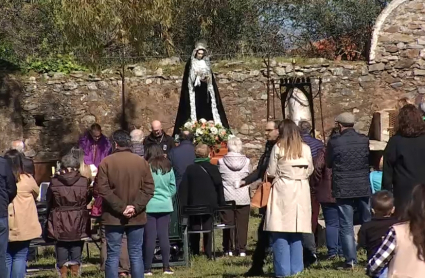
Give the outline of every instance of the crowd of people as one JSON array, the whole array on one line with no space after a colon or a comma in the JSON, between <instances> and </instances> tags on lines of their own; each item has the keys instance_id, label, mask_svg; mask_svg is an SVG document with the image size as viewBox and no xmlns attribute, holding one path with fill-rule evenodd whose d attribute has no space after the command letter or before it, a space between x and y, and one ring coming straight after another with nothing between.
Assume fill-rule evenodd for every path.
<instances>
[{"instance_id":1,"label":"crowd of people","mask_svg":"<svg viewBox=\"0 0 425 278\"><path fill-rule=\"evenodd\" d=\"M258 229L258 237L252 260L252 266L245 276L261 276L267 251L271 246L275 277L290 277L317 262L316 233L320 207L326 224L327 260L333 260L339 257L345 258L344 269L352 269L358 264L357 248L366 248L368 257L367 274L373 277L420 277L425 270L425 173L420 167L425 164L425 125L420 110L409 103L399 110L397 132L389 141L378 169L370 171L369 139L354 130L355 118L350 112L340 114L326 144L311 135L312 128L310 122L302 121L297 125L291 120L271 121L266 124L265 133L267 140L264 153L254 171L249 158L243 153L243 143L239 137L230 137L227 143L228 153L214 165L210 163L210 147L203 144L193 145L193 134L181 132L177 146L172 138L165 133L159 121L152 122L152 131L146 138L140 128L129 132L122 130L115 131L109 140L102 132L100 125L94 123L81 138L78 147L74 147L60 159L60 167L52 177L46 195L48 219L45 226L41 225L38 218L36 202L40 190L34 178L34 163L24 155L24 143L15 140L0 162L0 277L25 278L27 261L31 240L41 237L55 245L56 267L60 278L80 276L84 241L91 236L90 217L100 217L101 266L106 278L151 276L157 238L160 246L164 275L171 275L169 227L173 210L190 206L207 206L214 209L230 201L234 202L236 209L223 211L220 215L222 223L235 226L235 233L224 229L222 245L225 256L246 256L252 185L261 180L271 180L272 186L266 207L260 209L262 219ZM205 215L189 219L189 230L211 230L214 224L214 216ZM192 255L200 255L200 233L190 235L190 251ZM203 248L205 255L212 259L212 234L204 233ZM357 240L354 231L354 223L362 224ZM175 195L180 203L175 207Z\"/></svg>"}]
</instances>

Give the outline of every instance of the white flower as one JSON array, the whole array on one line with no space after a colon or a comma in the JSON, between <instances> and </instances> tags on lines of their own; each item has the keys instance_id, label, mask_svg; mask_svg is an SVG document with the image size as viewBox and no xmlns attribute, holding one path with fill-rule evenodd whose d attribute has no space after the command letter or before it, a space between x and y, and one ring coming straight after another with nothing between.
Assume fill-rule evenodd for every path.
<instances>
[{"instance_id":1,"label":"white flower","mask_svg":"<svg viewBox=\"0 0 425 278\"><path fill-rule=\"evenodd\" d=\"M218 129L216 127L212 127L210 128L211 134L215 135L218 134Z\"/></svg>"},{"instance_id":2,"label":"white flower","mask_svg":"<svg viewBox=\"0 0 425 278\"><path fill-rule=\"evenodd\" d=\"M215 126L215 122L212 120L210 120L206 123L210 124L214 124Z\"/></svg>"},{"instance_id":3,"label":"white flower","mask_svg":"<svg viewBox=\"0 0 425 278\"><path fill-rule=\"evenodd\" d=\"M235 135L229 134L228 136L228 140L229 139L236 137Z\"/></svg>"},{"instance_id":4,"label":"white flower","mask_svg":"<svg viewBox=\"0 0 425 278\"><path fill-rule=\"evenodd\" d=\"M184 125L185 128L190 129L192 126L193 125L192 122L186 122Z\"/></svg>"},{"instance_id":5,"label":"white flower","mask_svg":"<svg viewBox=\"0 0 425 278\"><path fill-rule=\"evenodd\" d=\"M199 129L196 129L196 135L198 135L198 136L203 134L203 132L201 128L197 128Z\"/></svg>"},{"instance_id":6,"label":"white flower","mask_svg":"<svg viewBox=\"0 0 425 278\"><path fill-rule=\"evenodd\" d=\"M202 118L199 120L200 123L205 124L207 122L206 119Z\"/></svg>"}]
</instances>

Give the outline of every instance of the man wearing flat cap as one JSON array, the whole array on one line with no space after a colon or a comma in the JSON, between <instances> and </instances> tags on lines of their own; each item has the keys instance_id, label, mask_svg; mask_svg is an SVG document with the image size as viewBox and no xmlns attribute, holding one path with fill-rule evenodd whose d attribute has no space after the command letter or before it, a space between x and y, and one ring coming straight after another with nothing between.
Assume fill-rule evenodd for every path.
<instances>
[{"instance_id":1,"label":"man wearing flat cap","mask_svg":"<svg viewBox=\"0 0 425 278\"><path fill-rule=\"evenodd\" d=\"M352 113L346 112L336 116L335 122L340 131L340 135L330 139L327 146L326 161L327 166L332 169L332 193L337 202L339 219L339 233L345 259L345 268L353 268L357 263L356 246L353 227L353 221L354 209L356 208L360 215L362 223L370 221L371 216L369 205L369 198L371 194L369 178L369 139L364 135L357 133L354 129L355 117Z\"/></svg>"}]
</instances>

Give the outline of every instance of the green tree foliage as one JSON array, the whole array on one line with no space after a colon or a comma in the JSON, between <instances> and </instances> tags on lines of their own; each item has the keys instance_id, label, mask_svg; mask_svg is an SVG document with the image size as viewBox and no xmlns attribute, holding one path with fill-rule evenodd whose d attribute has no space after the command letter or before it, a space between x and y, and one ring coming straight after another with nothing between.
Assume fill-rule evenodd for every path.
<instances>
[{"instance_id":1,"label":"green tree foliage","mask_svg":"<svg viewBox=\"0 0 425 278\"><path fill-rule=\"evenodd\" d=\"M157 38L162 39L163 43L162 47L171 52L170 47L166 44L170 44L168 31L172 23L172 12L173 0L98 0L94 1L80 0L76 0L70 1L62 0L60 8L62 17L61 18L64 30L64 34L70 46L75 47L81 52L95 56L103 53L102 52L121 45L129 45L135 54L140 55L157 51L152 48L151 40Z\"/></svg>"},{"instance_id":2,"label":"green tree foliage","mask_svg":"<svg viewBox=\"0 0 425 278\"><path fill-rule=\"evenodd\" d=\"M382 9L387 1L379 0L214 0L205 1L183 0L2 0L0 6L0 58L16 64L25 69L43 72L56 70L65 71L80 69L78 63L89 67L120 62L120 56L137 57L130 61L146 59L150 56L188 55L198 39L206 39L211 49L219 58L262 53L282 53L288 49L302 55L334 57L344 55L348 48L351 53L364 53L371 35L370 30L376 17ZM325 40L331 45L324 51L317 48L317 41Z\"/></svg>"},{"instance_id":3,"label":"green tree foliage","mask_svg":"<svg viewBox=\"0 0 425 278\"><path fill-rule=\"evenodd\" d=\"M291 45L299 51L312 55L326 56L328 58L339 58L354 59L365 58L369 45L372 30L375 20L381 11L389 1L375 0L295 0L293 1L285 1L288 5L282 5L282 13L286 19L285 24L287 32L285 33Z\"/></svg>"}]
</instances>

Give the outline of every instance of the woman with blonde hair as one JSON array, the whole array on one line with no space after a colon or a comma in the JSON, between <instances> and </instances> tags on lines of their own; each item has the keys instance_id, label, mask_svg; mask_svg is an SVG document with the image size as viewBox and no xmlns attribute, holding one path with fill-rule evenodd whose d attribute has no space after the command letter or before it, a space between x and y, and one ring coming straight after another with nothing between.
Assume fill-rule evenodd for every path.
<instances>
[{"instance_id":1,"label":"woman with blonde hair","mask_svg":"<svg viewBox=\"0 0 425 278\"><path fill-rule=\"evenodd\" d=\"M270 178L274 178L271 192L269 197L264 230L271 232L272 238L272 244L274 259L274 268L276 277L288 277L301 272L304 268L303 261L302 233L311 233L311 207L309 177L313 171L313 162L310 148L303 142L297 126L292 120L286 119L280 124L279 129L280 138L273 148L267 173Z\"/></svg>"}]
</instances>

